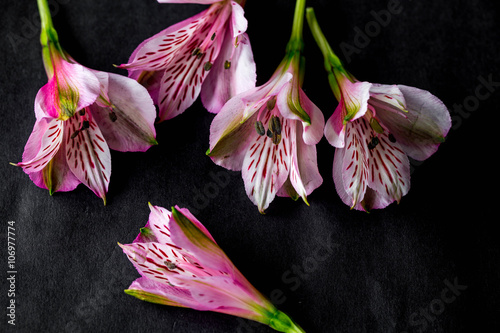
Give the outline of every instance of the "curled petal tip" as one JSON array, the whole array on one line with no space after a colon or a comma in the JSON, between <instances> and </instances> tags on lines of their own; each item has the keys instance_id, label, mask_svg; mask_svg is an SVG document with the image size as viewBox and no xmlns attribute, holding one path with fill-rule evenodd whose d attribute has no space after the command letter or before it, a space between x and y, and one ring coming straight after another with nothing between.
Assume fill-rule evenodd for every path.
<instances>
[{"instance_id":1,"label":"curled petal tip","mask_svg":"<svg viewBox=\"0 0 500 333\"><path fill-rule=\"evenodd\" d=\"M19 165L16 163L9 162L9 164L17 167Z\"/></svg>"},{"instance_id":2,"label":"curled petal tip","mask_svg":"<svg viewBox=\"0 0 500 333\"><path fill-rule=\"evenodd\" d=\"M210 148L204 153L208 156L210 156L211 152Z\"/></svg>"}]
</instances>

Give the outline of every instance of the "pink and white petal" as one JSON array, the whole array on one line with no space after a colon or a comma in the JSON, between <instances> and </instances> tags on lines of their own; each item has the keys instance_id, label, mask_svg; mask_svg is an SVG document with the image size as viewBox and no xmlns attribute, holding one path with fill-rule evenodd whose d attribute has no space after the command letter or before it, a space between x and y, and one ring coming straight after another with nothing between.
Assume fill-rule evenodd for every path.
<instances>
[{"instance_id":1,"label":"pink and white petal","mask_svg":"<svg viewBox=\"0 0 500 333\"><path fill-rule=\"evenodd\" d=\"M242 110L246 105L239 95L228 101L221 110L214 118L210 127L210 151L208 154L214 163L230 170L237 171L241 170L246 153L249 145L258 135L255 129L255 123L257 119L257 114L252 114L250 119L245 119Z\"/></svg>"},{"instance_id":2,"label":"pink and white petal","mask_svg":"<svg viewBox=\"0 0 500 333\"><path fill-rule=\"evenodd\" d=\"M274 144L271 139L264 135L262 136L257 135L256 139L252 141L243 161L242 172L242 176L244 180L246 192L253 203L258 206L259 210L262 214L273 200L278 191L283 185L287 179L290 171L290 158L291 150L290 127L294 122L281 117L281 140L278 144ZM271 114L270 111L262 122L266 128Z\"/></svg>"},{"instance_id":3,"label":"pink and white petal","mask_svg":"<svg viewBox=\"0 0 500 333\"><path fill-rule=\"evenodd\" d=\"M368 163L369 176L368 179L368 186L372 189L377 192L377 200L365 198L364 203L365 209L369 210L373 208L383 208L394 201L399 202L403 196L408 193L410 186L410 166L408 158L398 144L390 141L387 132L378 135L378 143L373 149L368 149L365 153ZM365 129L365 139L367 143L377 134L373 131L366 120L363 118L357 121L361 124L358 126Z\"/></svg>"},{"instance_id":4,"label":"pink and white petal","mask_svg":"<svg viewBox=\"0 0 500 333\"><path fill-rule=\"evenodd\" d=\"M207 63L213 64L217 57L221 47L222 41L215 39L214 43L200 56L192 55L192 48L186 49L184 53L178 55L166 69L160 85L159 98L159 115L160 121L168 120L184 112L195 101L199 94L204 80L209 73L205 68ZM201 40L194 42L193 45L201 44Z\"/></svg>"},{"instance_id":5,"label":"pink and white petal","mask_svg":"<svg viewBox=\"0 0 500 333\"><path fill-rule=\"evenodd\" d=\"M334 158L334 169L340 167L335 163L341 163L340 169L342 179L343 189L352 200L349 204L352 208L363 200L368 183L369 170L367 160L368 148L367 146L368 128L360 126L359 120L354 122L348 122L346 125L346 147L341 150L344 150L341 161L336 161L337 157L337 152ZM336 179L336 184L340 181Z\"/></svg>"},{"instance_id":6,"label":"pink and white petal","mask_svg":"<svg viewBox=\"0 0 500 333\"><path fill-rule=\"evenodd\" d=\"M345 125L343 121L342 110L342 99L336 108L334 112L327 121L324 128L324 133L325 137L330 144L334 147L339 148L343 148L345 144Z\"/></svg>"},{"instance_id":7,"label":"pink and white petal","mask_svg":"<svg viewBox=\"0 0 500 333\"><path fill-rule=\"evenodd\" d=\"M72 172L78 179L106 202L106 195L111 174L111 158L108 146L99 128L92 117L89 118L89 128L79 131L74 138L70 137L81 127L77 116L68 119L65 123L66 156L68 164Z\"/></svg>"},{"instance_id":8,"label":"pink and white petal","mask_svg":"<svg viewBox=\"0 0 500 333\"><path fill-rule=\"evenodd\" d=\"M383 123L394 136L401 147L409 156L417 160L424 160L436 152L439 146L444 140L451 126L451 120L449 112L447 108L441 100L427 91L412 87L401 85L397 85L405 97L408 112L407 119L391 116L389 112L381 113L380 118Z\"/></svg>"},{"instance_id":9,"label":"pink and white petal","mask_svg":"<svg viewBox=\"0 0 500 333\"><path fill-rule=\"evenodd\" d=\"M369 103L371 104L372 101L375 100L376 104L380 105L391 106L387 109L391 109L395 112L399 113L406 110L406 103L405 98L403 94L397 85L372 84L370 88L370 98Z\"/></svg>"},{"instance_id":10,"label":"pink and white petal","mask_svg":"<svg viewBox=\"0 0 500 333\"><path fill-rule=\"evenodd\" d=\"M218 113L227 101L238 94L255 87L256 79L256 68L250 43L247 34L242 34L238 39L238 45L236 48L229 33L225 33L224 40L221 50L216 60L204 82L201 91L201 99L205 107L209 112ZM230 61L230 67L226 69L225 65L226 61Z\"/></svg>"},{"instance_id":11,"label":"pink and white petal","mask_svg":"<svg viewBox=\"0 0 500 333\"><path fill-rule=\"evenodd\" d=\"M306 145L314 145L318 143L321 139L323 135L325 124L324 116L322 112L307 96L301 88L299 88L300 100L302 108L304 109L309 116L311 121L310 126L302 121L303 129L304 127L302 138Z\"/></svg>"},{"instance_id":12,"label":"pink and white petal","mask_svg":"<svg viewBox=\"0 0 500 333\"><path fill-rule=\"evenodd\" d=\"M233 272L233 265L224 253L211 237L206 234L207 231L199 228L199 225L194 223L180 211L175 208L172 208L172 218L169 225L171 232L171 236L173 244L187 252L198 261L199 264L206 268L229 273Z\"/></svg>"},{"instance_id":13,"label":"pink and white petal","mask_svg":"<svg viewBox=\"0 0 500 333\"><path fill-rule=\"evenodd\" d=\"M134 281L125 292L141 300L164 305L181 307L194 308L199 304L193 298L189 290L169 285L167 281L161 283L146 277L141 277Z\"/></svg>"},{"instance_id":14,"label":"pink and white petal","mask_svg":"<svg viewBox=\"0 0 500 333\"><path fill-rule=\"evenodd\" d=\"M148 92L143 86L136 81L130 78L115 74L109 72L109 83L107 93L112 106L104 107L94 104L91 107L91 112L99 126L110 149L121 151L145 151L150 148L152 144L156 144L154 122L156 115L156 109ZM113 112L116 118L110 118L110 112Z\"/></svg>"},{"instance_id":15,"label":"pink and white petal","mask_svg":"<svg viewBox=\"0 0 500 333\"><path fill-rule=\"evenodd\" d=\"M168 225L171 218L171 212L166 209L162 207L156 206L149 204L150 209L150 213L148 221L144 228L141 228L141 231L133 242L134 243L140 243L157 242L162 244L171 243L170 230Z\"/></svg>"},{"instance_id":16,"label":"pink and white petal","mask_svg":"<svg viewBox=\"0 0 500 333\"><path fill-rule=\"evenodd\" d=\"M313 190L317 188L322 184L323 180L319 172L317 162L317 154L315 145L309 145L304 142L301 134L303 131L301 122L294 121L290 135L291 139L291 165L289 178L292 185L298 195L307 203L307 196L311 194Z\"/></svg>"},{"instance_id":17,"label":"pink and white petal","mask_svg":"<svg viewBox=\"0 0 500 333\"><path fill-rule=\"evenodd\" d=\"M341 103L343 107L342 114L343 122L349 121L353 121L361 117L366 113L368 106L368 102L370 95L370 91L372 84L368 82L363 82L357 81L353 83L348 79L344 77L344 78L341 84L342 99Z\"/></svg>"},{"instance_id":18,"label":"pink and white petal","mask_svg":"<svg viewBox=\"0 0 500 333\"><path fill-rule=\"evenodd\" d=\"M63 121L56 119L46 117L36 121L32 132L26 144L23 154L23 161L17 164L17 166L21 166L26 173L31 173L41 171L50 161L53 158L60 148L64 133L63 126Z\"/></svg>"},{"instance_id":19,"label":"pink and white petal","mask_svg":"<svg viewBox=\"0 0 500 333\"><path fill-rule=\"evenodd\" d=\"M186 53L191 53L199 43L191 43L198 35L197 30L206 25L211 16L207 15L210 11L207 9L192 17L173 25L144 41L134 50L129 59L127 64L123 64L118 67L129 69L129 76L134 73L137 75L137 70L146 71L156 71L166 68L172 60L176 57L178 52ZM191 47L190 44L196 44Z\"/></svg>"},{"instance_id":20,"label":"pink and white petal","mask_svg":"<svg viewBox=\"0 0 500 333\"><path fill-rule=\"evenodd\" d=\"M336 191L343 203L349 206L352 206L353 198L351 194L347 192L344 185L343 176L343 170L344 172L343 163L346 153L346 149L337 148L335 151L333 163L332 174L335 186ZM353 208L358 209L358 207L356 206Z\"/></svg>"},{"instance_id":21,"label":"pink and white petal","mask_svg":"<svg viewBox=\"0 0 500 333\"><path fill-rule=\"evenodd\" d=\"M231 19L231 23L232 37L235 38L242 34L246 32L248 26L248 22L245 17L244 15L244 11L243 7L236 2L235 1L231 1L232 11Z\"/></svg>"}]
</instances>

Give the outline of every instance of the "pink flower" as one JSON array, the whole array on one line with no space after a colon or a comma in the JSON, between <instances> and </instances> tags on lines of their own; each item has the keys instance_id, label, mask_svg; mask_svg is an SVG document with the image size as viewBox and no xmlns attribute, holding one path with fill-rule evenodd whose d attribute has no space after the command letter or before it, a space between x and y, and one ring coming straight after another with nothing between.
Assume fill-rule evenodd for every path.
<instances>
[{"instance_id":1,"label":"pink flower","mask_svg":"<svg viewBox=\"0 0 500 333\"><path fill-rule=\"evenodd\" d=\"M317 167L316 145L323 136L324 118L322 112L311 102L302 89L303 59L301 55L302 41L302 20L295 19L292 36L287 48L287 54L269 81L261 86L250 89L230 99L213 120L210 131L210 148L207 153L215 163L230 170L242 171L246 193L262 214L276 196L289 196L295 200L301 196L307 204L307 196L323 182ZM298 1L295 17L303 17L304 1Z\"/></svg>"},{"instance_id":2,"label":"pink flower","mask_svg":"<svg viewBox=\"0 0 500 333\"><path fill-rule=\"evenodd\" d=\"M358 210L366 210L383 208L395 201L399 202L410 189L410 165L408 156L416 160L425 160L433 154L444 140L451 126L451 119L447 108L438 98L427 91L402 85L385 85L359 81L347 72L326 41L318 25L312 9L308 9L307 16L312 31L325 57L332 87L339 104L333 114L328 120L325 127L325 136L331 145L336 147L333 166L333 176L337 192L344 203Z\"/></svg>"},{"instance_id":3,"label":"pink flower","mask_svg":"<svg viewBox=\"0 0 500 333\"><path fill-rule=\"evenodd\" d=\"M147 225L140 229L140 233L132 244L119 244L129 259L141 275L125 292L142 300L165 305L190 308L197 310L220 312L260 322L282 332L304 332L288 316L277 309L258 291L250 283L238 270L218 245L205 227L186 209L176 207L170 212L164 208L150 205L151 211Z\"/></svg>"},{"instance_id":4,"label":"pink flower","mask_svg":"<svg viewBox=\"0 0 500 333\"><path fill-rule=\"evenodd\" d=\"M141 43L132 54L128 63L118 67L129 69L129 77L134 78L147 87L155 102L159 107L159 121L170 119L184 112L196 99L201 92L201 100L209 112L217 113L228 99L238 93L255 86L255 65L248 37L246 33L247 24L241 4L244 1L214 0L199 0L185 1L157 0L162 3L192 3L211 4L208 9L168 28Z\"/></svg>"},{"instance_id":5,"label":"pink flower","mask_svg":"<svg viewBox=\"0 0 500 333\"><path fill-rule=\"evenodd\" d=\"M35 110L36 122L24 150L22 162L14 165L22 167L36 185L49 190L51 194L57 191L72 191L78 184L83 183L106 202L106 194L111 174L111 165L110 148L121 151L144 151L156 143L153 123L156 113L154 105L146 89L132 79L115 74L91 70L79 64L62 50L51 22L48 7L44 8L45 1L39 1L42 23L42 32L43 58L49 81L39 91L35 99Z\"/></svg>"}]
</instances>

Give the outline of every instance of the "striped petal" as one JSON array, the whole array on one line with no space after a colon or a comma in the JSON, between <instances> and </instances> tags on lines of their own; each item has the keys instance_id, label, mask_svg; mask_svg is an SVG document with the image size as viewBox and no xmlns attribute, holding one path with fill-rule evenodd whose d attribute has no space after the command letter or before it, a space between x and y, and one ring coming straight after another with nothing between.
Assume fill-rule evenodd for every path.
<instances>
[{"instance_id":1,"label":"striped petal","mask_svg":"<svg viewBox=\"0 0 500 333\"><path fill-rule=\"evenodd\" d=\"M258 206L259 210L262 214L273 200L278 191L283 185L288 177L290 169L290 158L291 150L290 139L291 131L290 127L296 121L281 118L281 140L278 144L274 144L271 138L264 135L260 136L256 132L250 140L251 145L246 154L243 163L242 174L245 184L246 193L254 204ZM266 129L272 112L269 112L262 122Z\"/></svg>"},{"instance_id":2,"label":"striped petal","mask_svg":"<svg viewBox=\"0 0 500 333\"><path fill-rule=\"evenodd\" d=\"M356 123L348 122L345 127L345 137L346 147L342 149L336 149L334 160L334 181L338 192L341 198L352 208L356 206L363 200L366 190L368 182L368 165L365 155L367 151L366 143L367 135L361 126L355 126Z\"/></svg>"},{"instance_id":3,"label":"striped petal","mask_svg":"<svg viewBox=\"0 0 500 333\"><path fill-rule=\"evenodd\" d=\"M250 43L247 34L242 34L238 39L238 45L235 47L232 36L228 33L226 33L221 51L203 84L201 92L201 99L205 107L209 112L218 113L229 99L256 86L256 68ZM230 64L228 69L226 64Z\"/></svg>"},{"instance_id":4,"label":"striped petal","mask_svg":"<svg viewBox=\"0 0 500 333\"><path fill-rule=\"evenodd\" d=\"M64 133L63 126L63 121L53 118L46 117L36 121L33 131L28 140L23 155L23 162L16 164L19 166L27 173L39 172L45 167L56 154L60 148L63 138Z\"/></svg>"},{"instance_id":5,"label":"striped petal","mask_svg":"<svg viewBox=\"0 0 500 333\"><path fill-rule=\"evenodd\" d=\"M111 174L111 158L109 148L99 128L92 117L87 118L89 122L89 128L80 130L81 126L78 116L74 116L65 122L66 157L69 166L74 175L106 203L106 195Z\"/></svg>"},{"instance_id":6,"label":"striped petal","mask_svg":"<svg viewBox=\"0 0 500 333\"><path fill-rule=\"evenodd\" d=\"M123 64L118 67L129 69L129 77L133 73L137 73L137 71L157 71L166 68L171 61L175 58L177 52L182 52L197 34L198 29L206 24L208 9L198 14L183 21L171 26L155 35L142 42L134 51L131 55L127 64ZM195 46L190 51L192 52Z\"/></svg>"}]
</instances>

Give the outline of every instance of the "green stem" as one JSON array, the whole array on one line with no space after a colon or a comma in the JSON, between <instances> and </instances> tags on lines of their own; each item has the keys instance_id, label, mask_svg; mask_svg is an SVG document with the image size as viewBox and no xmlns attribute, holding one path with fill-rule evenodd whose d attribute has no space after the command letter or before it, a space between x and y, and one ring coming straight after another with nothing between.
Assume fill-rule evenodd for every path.
<instances>
[{"instance_id":1,"label":"green stem","mask_svg":"<svg viewBox=\"0 0 500 333\"><path fill-rule=\"evenodd\" d=\"M338 75L344 75L350 79L351 76L345 69L341 61L334 52L330 46L319 25L313 8L306 8L306 17L309 27L314 38L324 57L324 67L328 74L329 83L334 94L337 100L340 101L341 97L341 90L338 83L337 78Z\"/></svg>"},{"instance_id":2,"label":"green stem","mask_svg":"<svg viewBox=\"0 0 500 333\"><path fill-rule=\"evenodd\" d=\"M294 41L302 43L303 35L303 28L304 16L306 0L297 0L296 3L295 7L293 23L291 36L290 41L290 42Z\"/></svg>"},{"instance_id":3,"label":"green stem","mask_svg":"<svg viewBox=\"0 0 500 333\"><path fill-rule=\"evenodd\" d=\"M343 68L342 62L336 55L331 48L319 25L313 8L310 7L306 9L306 16L310 30L325 59L330 65L339 69Z\"/></svg>"},{"instance_id":4,"label":"green stem","mask_svg":"<svg viewBox=\"0 0 500 333\"><path fill-rule=\"evenodd\" d=\"M59 57L65 60L67 60L66 56L60 45L58 38L58 34L53 25L52 19L49 7L47 0L37 0L38 8L40 16L41 22L41 27L40 42L42 46L42 56L45 69L47 74L49 78L53 76L54 70L54 57Z\"/></svg>"}]
</instances>

